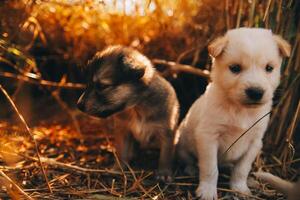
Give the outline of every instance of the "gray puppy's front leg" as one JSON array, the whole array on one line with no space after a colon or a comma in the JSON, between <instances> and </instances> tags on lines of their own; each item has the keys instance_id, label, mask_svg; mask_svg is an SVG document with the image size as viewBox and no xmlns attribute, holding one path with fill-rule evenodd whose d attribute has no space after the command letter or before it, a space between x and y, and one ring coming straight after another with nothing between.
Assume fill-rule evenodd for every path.
<instances>
[{"instance_id":1,"label":"gray puppy's front leg","mask_svg":"<svg viewBox=\"0 0 300 200\"><path fill-rule=\"evenodd\" d=\"M128 163L132 158L134 155L134 139L131 133L130 132L124 133L120 132L120 133L115 135L115 146L117 155L120 160L121 167L125 167L125 164L129 164ZM115 168L120 166L116 166L117 162L114 167Z\"/></svg>"},{"instance_id":2,"label":"gray puppy's front leg","mask_svg":"<svg viewBox=\"0 0 300 200\"><path fill-rule=\"evenodd\" d=\"M172 179L172 165L174 154L173 135L173 131L168 129L165 133L162 133L159 135L160 149L159 165L158 170L158 176L157 178L163 181L170 182Z\"/></svg>"}]
</instances>

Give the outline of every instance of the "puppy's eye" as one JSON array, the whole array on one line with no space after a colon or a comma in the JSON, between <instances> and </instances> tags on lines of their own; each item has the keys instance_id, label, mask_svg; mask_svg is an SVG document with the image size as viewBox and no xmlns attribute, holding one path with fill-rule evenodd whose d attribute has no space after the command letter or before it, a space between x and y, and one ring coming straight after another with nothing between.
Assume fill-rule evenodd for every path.
<instances>
[{"instance_id":1,"label":"puppy's eye","mask_svg":"<svg viewBox=\"0 0 300 200\"><path fill-rule=\"evenodd\" d=\"M237 64L232 64L234 65L230 65L229 68L232 73L236 74L240 73L242 69L241 70L241 66Z\"/></svg>"},{"instance_id":2,"label":"puppy's eye","mask_svg":"<svg viewBox=\"0 0 300 200\"><path fill-rule=\"evenodd\" d=\"M107 85L102 84L98 83L95 83L95 88L98 90L103 90L109 86Z\"/></svg>"},{"instance_id":3,"label":"puppy's eye","mask_svg":"<svg viewBox=\"0 0 300 200\"><path fill-rule=\"evenodd\" d=\"M268 65L265 67L266 72L270 72L268 73L272 72L274 68L272 66Z\"/></svg>"}]
</instances>

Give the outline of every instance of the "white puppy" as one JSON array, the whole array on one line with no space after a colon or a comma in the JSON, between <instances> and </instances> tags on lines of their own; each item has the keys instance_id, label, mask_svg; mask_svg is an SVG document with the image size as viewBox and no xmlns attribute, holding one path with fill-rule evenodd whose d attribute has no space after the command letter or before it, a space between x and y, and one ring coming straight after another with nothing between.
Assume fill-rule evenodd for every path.
<instances>
[{"instance_id":1,"label":"white puppy","mask_svg":"<svg viewBox=\"0 0 300 200\"><path fill-rule=\"evenodd\" d=\"M262 139L269 120L269 115L258 123L244 136L225 154L224 153L237 138L260 118L271 110L273 93L280 81L280 68L283 56L289 56L290 52L290 45L280 37L272 34L270 30L254 28L239 28L227 32L225 36L219 38L210 44L208 48L209 52L213 58L212 73L212 81L208 86L206 92L193 104L185 118L182 122L177 132L175 143L179 142L177 148L180 159L189 165L192 161L191 156L198 158L199 176L199 185L196 191L196 195L202 199L217 199L217 195L218 163L229 162L234 163L230 184L231 189L244 193L251 194L247 184L247 179L252 163L262 147Z\"/></svg>"}]
</instances>

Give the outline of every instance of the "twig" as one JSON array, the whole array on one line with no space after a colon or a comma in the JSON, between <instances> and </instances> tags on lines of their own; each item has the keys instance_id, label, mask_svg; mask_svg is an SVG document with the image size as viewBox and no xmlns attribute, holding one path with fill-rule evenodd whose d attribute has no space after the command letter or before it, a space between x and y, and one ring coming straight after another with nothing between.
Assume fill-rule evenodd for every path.
<instances>
[{"instance_id":1,"label":"twig","mask_svg":"<svg viewBox=\"0 0 300 200\"><path fill-rule=\"evenodd\" d=\"M300 101L298 101L298 103L296 111L294 117L293 117L291 125L288 131L287 140L286 138L287 142L290 142L292 139L293 133L297 133L296 132L295 130L299 120L300 114Z\"/></svg>"},{"instance_id":2,"label":"twig","mask_svg":"<svg viewBox=\"0 0 300 200\"><path fill-rule=\"evenodd\" d=\"M50 81L38 79L29 78L29 77L21 75L17 75L9 72L0 72L0 76L5 78L16 79L20 80L33 84L43 86L47 86L56 88L71 89L84 89L86 86L84 84L76 83L67 83L61 84L57 82Z\"/></svg>"},{"instance_id":3,"label":"twig","mask_svg":"<svg viewBox=\"0 0 300 200\"><path fill-rule=\"evenodd\" d=\"M272 1L273 0L268 0L267 6L264 14L263 20L266 24L266 20L269 15L270 6Z\"/></svg>"},{"instance_id":4,"label":"twig","mask_svg":"<svg viewBox=\"0 0 300 200\"><path fill-rule=\"evenodd\" d=\"M60 88L56 89L56 90L52 92L50 91L52 96L57 102L62 109L66 111L66 112L70 117L74 126L74 128L75 128L77 132L81 134L81 131L80 126L76 118L76 117L70 109L68 105L62 100L59 94L60 90ZM60 85L62 85L66 83L65 80L66 82L66 76L64 75L60 82Z\"/></svg>"},{"instance_id":5,"label":"twig","mask_svg":"<svg viewBox=\"0 0 300 200\"><path fill-rule=\"evenodd\" d=\"M0 76L5 78L21 80L25 82L30 83L35 85L52 87L56 88L71 89L84 89L86 86L84 84L78 83L65 83L63 84L56 82L46 80L38 79L21 75L17 75L9 72L0 72ZM203 77L209 79L210 79L210 72L207 70L203 70L193 67L189 65L181 64L175 62L158 59L154 59L151 61L155 64L158 64L163 65L170 68L172 71L179 72L183 72L192 74Z\"/></svg>"},{"instance_id":6,"label":"twig","mask_svg":"<svg viewBox=\"0 0 300 200\"><path fill-rule=\"evenodd\" d=\"M11 184L22 194L27 198L25 199L33 200L35 200L31 197L17 185L14 181L1 170L0 171L0 175Z\"/></svg>"},{"instance_id":7,"label":"twig","mask_svg":"<svg viewBox=\"0 0 300 200\"><path fill-rule=\"evenodd\" d=\"M60 162L53 159L42 157L41 158L41 162L45 163L49 165L52 165L61 167L73 170L74 171L78 171L82 173L86 173L90 172L97 173L107 173L119 175L121 174L120 172L106 169L95 169L85 168L70 164ZM27 158L32 160L37 161L37 158L32 157L28 156L24 156Z\"/></svg>"},{"instance_id":8,"label":"twig","mask_svg":"<svg viewBox=\"0 0 300 200\"><path fill-rule=\"evenodd\" d=\"M109 188L105 186L102 182L99 183L106 191L115 196L121 197L123 195L115 190L112 190L112 188Z\"/></svg>"},{"instance_id":9,"label":"twig","mask_svg":"<svg viewBox=\"0 0 300 200\"><path fill-rule=\"evenodd\" d=\"M124 174L124 170L120 161L117 155L115 150L114 149L113 154L114 156L117 164L120 169L123 176L124 182L124 195L126 195L127 185L127 177L125 173Z\"/></svg>"},{"instance_id":10,"label":"twig","mask_svg":"<svg viewBox=\"0 0 300 200\"><path fill-rule=\"evenodd\" d=\"M256 0L253 0L251 4L251 6L249 12L249 18L248 27L253 27L254 24L255 26L254 22L255 12Z\"/></svg>"},{"instance_id":11,"label":"twig","mask_svg":"<svg viewBox=\"0 0 300 200\"><path fill-rule=\"evenodd\" d=\"M252 199L263 200L265 199L256 196L247 194L237 191L224 188L218 188L219 191L229 192L233 193L237 193L250 198Z\"/></svg>"},{"instance_id":12,"label":"twig","mask_svg":"<svg viewBox=\"0 0 300 200\"><path fill-rule=\"evenodd\" d=\"M61 167L67 169L74 171L75 171L86 174L87 173L105 173L118 175L122 175L122 173L118 171L106 169L94 169L81 167L74 165L60 162L56 160L51 158L41 157L42 164L43 163L44 163L48 165ZM16 155L20 156L27 159L34 161L38 161L38 158L22 154L20 154L16 152L10 152L0 151L0 153L3 152L7 154ZM5 170L10 170L17 169L11 167L3 166L0 165L0 169ZM124 171L124 174L130 174L133 172L130 172ZM142 171L133 171L136 173L142 173Z\"/></svg>"},{"instance_id":13,"label":"twig","mask_svg":"<svg viewBox=\"0 0 300 200\"><path fill-rule=\"evenodd\" d=\"M279 162L281 163L271 164L265 165L262 167L266 168L281 167L282 167L283 163ZM295 163L300 162L300 158L296 159L290 161L288 161L284 164L291 164Z\"/></svg>"},{"instance_id":14,"label":"twig","mask_svg":"<svg viewBox=\"0 0 300 200\"><path fill-rule=\"evenodd\" d=\"M237 17L236 28L240 27L241 20L243 8L243 0L240 0L239 3L239 5Z\"/></svg>"},{"instance_id":15,"label":"twig","mask_svg":"<svg viewBox=\"0 0 300 200\"><path fill-rule=\"evenodd\" d=\"M11 95L13 101L15 101L19 92L20 92L24 84L24 81L20 81L19 80L18 85L16 89L12 95L12 97ZM33 69L38 70L36 69L35 69L35 65L31 65L22 73L25 77L26 76L33 78L39 79L41 76L41 75L38 71L38 75L36 76L30 76L25 74L31 73L29 72Z\"/></svg>"},{"instance_id":16,"label":"twig","mask_svg":"<svg viewBox=\"0 0 300 200\"><path fill-rule=\"evenodd\" d=\"M298 85L296 84L299 78L300 81L300 74L298 74L291 82L287 87L284 94L281 98L275 109L273 110L273 114L274 114L272 118L271 119L271 123L273 123L273 121L276 115L279 111L279 107L286 101L286 99L294 87L295 87Z\"/></svg>"},{"instance_id":17,"label":"twig","mask_svg":"<svg viewBox=\"0 0 300 200\"><path fill-rule=\"evenodd\" d=\"M229 1L227 0L225 0L225 15L226 27L228 31L230 29L230 25L229 12Z\"/></svg>"},{"instance_id":18,"label":"twig","mask_svg":"<svg viewBox=\"0 0 300 200\"><path fill-rule=\"evenodd\" d=\"M141 196L144 198L146 197L144 196L148 196L149 198L154 200L156 198L151 197L150 194L156 187L158 187L159 184L157 184L152 187L147 191L144 189L146 191L142 191L145 193ZM157 197L161 196L161 194L160 194L158 195L154 196Z\"/></svg>"},{"instance_id":19,"label":"twig","mask_svg":"<svg viewBox=\"0 0 300 200\"><path fill-rule=\"evenodd\" d=\"M208 70L204 70L198 69L189 65L181 64L175 62L158 59L154 59L151 61L155 64L158 64L163 65L168 67L172 70L178 72L184 72L192 74L203 77L209 79L210 79L210 72Z\"/></svg>"},{"instance_id":20,"label":"twig","mask_svg":"<svg viewBox=\"0 0 300 200\"><path fill-rule=\"evenodd\" d=\"M276 29L275 30L277 34L279 31L280 26L281 24L280 22L284 20L281 20L282 13L282 9L278 9L277 8L276 19L276 23L277 21L276 25ZM282 7L282 5L283 1L281 0L279 0L278 5L276 5L280 8Z\"/></svg>"},{"instance_id":21,"label":"twig","mask_svg":"<svg viewBox=\"0 0 300 200\"><path fill-rule=\"evenodd\" d=\"M134 190L136 188L136 184L144 193L143 197L144 196L148 196L151 200L152 199L154 198L149 195L150 191L147 191L143 186L141 183L141 180L142 182L144 178L143 177L138 179L137 178L134 172L130 166L128 164L127 167L131 173L133 177L135 182L134 182L132 186L129 190L130 192L130 190ZM147 177L146 175L145 177Z\"/></svg>"},{"instance_id":22,"label":"twig","mask_svg":"<svg viewBox=\"0 0 300 200\"><path fill-rule=\"evenodd\" d=\"M194 51L195 51L196 48L195 47L191 47L193 48L184 51L177 57L176 62L176 63L180 63L180 62L185 56Z\"/></svg>"},{"instance_id":23,"label":"twig","mask_svg":"<svg viewBox=\"0 0 300 200\"><path fill-rule=\"evenodd\" d=\"M31 73L27 71L22 69L16 65L14 64L10 61L2 57L0 57L0 62L2 62L10 66L11 66L20 73L32 78L40 78L40 75L38 74Z\"/></svg>"},{"instance_id":24,"label":"twig","mask_svg":"<svg viewBox=\"0 0 300 200\"><path fill-rule=\"evenodd\" d=\"M22 169L22 167L21 166L17 167L8 166L4 166L0 165L0 170L5 171L14 170L18 169Z\"/></svg>"},{"instance_id":25,"label":"twig","mask_svg":"<svg viewBox=\"0 0 300 200\"><path fill-rule=\"evenodd\" d=\"M38 146L33 134L30 129L25 120L18 110L15 104L10 97L6 91L2 86L0 83L0 88L2 92L8 100L11 105L17 114L19 118L25 127L26 130L29 135L32 139L34 143L35 150L38 158L38 163L39 163L43 174L49 190L51 194L52 192L52 190L45 172L45 170L42 164L39 152Z\"/></svg>"}]
</instances>

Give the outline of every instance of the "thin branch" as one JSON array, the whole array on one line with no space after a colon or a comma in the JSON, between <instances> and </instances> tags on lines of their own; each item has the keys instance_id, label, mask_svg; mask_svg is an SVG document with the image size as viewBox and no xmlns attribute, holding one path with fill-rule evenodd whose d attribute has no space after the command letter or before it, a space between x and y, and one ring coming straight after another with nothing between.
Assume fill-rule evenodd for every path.
<instances>
[{"instance_id":1,"label":"thin branch","mask_svg":"<svg viewBox=\"0 0 300 200\"><path fill-rule=\"evenodd\" d=\"M74 126L74 128L75 128L77 132L81 134L81 131L80 126L76 118L76 117L70 109L68 105L62 100L59 94L60 90L59 88L55 90L56 91L51 92L52 97L54 98L61 107L62 109L66 111L66 112L70 117ZM66 78L66 76L64 75L60 82L61 85L65 84Z\"/></svg>"},{"instance_id":2,"label":"thin branch","mask_svg":"<svg viewBox=\"0 0 300 200\"><path fill-rule=\"evenodd\" d=\"M114 156L117 164L119 168L120 169L123 176L124 182L124 195L126 195L127 185L127 177L125 173L124 172L123 166L122 165L117 155L115 150L114 149L113 154Z\"/></svg>"},{"instance_id":3,"label":"thin branch","mask_svg":"<svg viewBox=\"0 0 300 200\"><path fill-rule=\"evenodd\" d=\"M84 89L86 86L84 84L76 83L67 83L61 84L57 82L49 81L45 80L37 79L30 78L22 75L18 75L8 72L0 72L0 76L6 78L21 80L32 84L43 86L47 86L56 88L71 89Z\"/></svg>"},{"instance_id":4,"label":"thin branch","mask_svg":"<svg viewBox=\"0 0 300 200\"><path fill-rule=\"evenodd\" d=\"M239 2L239 6L238 10L237 19L236 28L240 27L241 20L243 9L243 1L245 0L240 0Z\"/></svg>"},{"instance_id":5,"label":"thin branch","mask_svg":"<svg viewBox=\"0 0 300 200\"><path fill-rule=\"evenodd\" d=\"M226 27L228 31L230 28L230 21L229 16L230 18L229 9L229 1L227 0L225 0L225 15Z\"/></svg>"},{"instance_id":6,"label":"thin branch","mask_svg":"<svg viewBox=\"0 0 300 200\"><path fill-rule=\"evenodd\" d=\"M129 191L133 191L136 190L136 186L137 186L143 191L145 196L147 195L150 199L152 199L154 198L150 196L148 191L145 189L141 183L142 182L144 178L142 177L138 179L137 178L134 172L131 167L127 164L127 167L131 173L133 178L134 178L134 182L131 188L129 188Z\"/></svg>"},{"instance_id":7,"label":"thin branch","mask_svg":"<svg viewBox=\"0 0 300 200\"><path fill-rule=\"evenodd\" d=\"M264 14L263 20L266 24L266 20L269 15L270 8L272 0L268 0L267 6Z\"/></svg>"},{"instance_id":8,"label":"thin branch","mask_svg":"<svg viewBox=\"0 0 300 200\"><path fill-rule=\"evenodd\" d=\"M125 172L127 171L120 172L115 170L103 169L96 169L86 168L70 164L60 162L54 159L49 158L41 157L41 161L46 164L48 165L60 167L70 170L79 172L80 173L104 173L118 175L130 174L132 172ZM23 156L23 157L34 161L38 161L38 158L33 157L29 156L21 155L19 156ZM142 173L139 171L135 171L135 173Z\"/></svg>"},{"instance_id":9,"label":"thin branch","mask_svg":"<svg viewBox=\"0 0 300 200\"><path fill-rule=\"evenodd\" d=\"M32 78L40 78L40 74L37 74L31 73L26 70L21 69L21 68L14 64L10 61L2 57L0 57L0 62L2 62L12 67L20 73ZM33 68L35 67L31 65Z\"/></svg>"},{"instance_id":10,"label":"thin branch","mask_svg":"<svg viewBox=\"0 0 300 200\"><path fill-rule=\"evenodd\" d=\"M37 143L32 132L31 131L24 118L20 113L15 104L6 91L2 86L0 83L0 89L5 96L8 100L11 105L17 114L19 118L25 127L25 128L27 132L30 136L32 139L34 143L35 149L38 159L38 161L45 179L50 193L52 193L52 190L47 177L46 174L45 170L42 164L38 147Z\"/></svg>"},{"instance_id":11,"label":"thin branch","mask_svg":"<svg viewBox=\"0 0 300 200\"><path fill-rule=\"evenodd\" d=\"M196 47L192 47L191 49L188 49L179 54L179 55L176 60L176 63L178 63L187 55L194 51L195 51Z\"/></svg>"},{"instance_id":12,"label":"thin branch","mask_svg":"<svg viewBox=\"0 0 300 200\"><path fill-rule=\"evenodd\" d=\"M252 0L251 6L249 12L249 17L248 21L249 19L248 26L249 27L253 27L255 20L254 22L255 12L256 0Z\"/></svg>"},{"instance_id":13,"label":"thin branch","mask_svg":"<svg viewBox=\"0 0 300 200\"><path fill-rule=\"evenodd\" d=\"M38 79L34 79L34 78L21 75L14 74L9 72L0 72L0 76L5 78L14 79L20 80L25 82L41 86L46 86L55 88L72 89L84 89L86 86L84 84L78 83L65 83L63 84L56 82L46 80ZM207 70L203 70L193 67L189 65L181 64L175 62L158 59L154 59L151 61L155 64L158 64L163 65L178 73L179 72L183 72L192 74L206 78L210 80L210 72Z\"/></svg>"},{"instance_id":14,"label":"thin branch","mask_svg":"<svg viewBox=\"0 0 300 200\"><path fill-rule=\"evenodd\" d=\"M154 59L151 61L155 64L163 65L170 68L172 71L179 72L184 72L192 74L203 77L209 79L210 79L210 72L207 70L203 70L193 67L189 65L181 64L175 62L158 59Z\"/></svg>"},{"instance_id":15,"label":"thin branch","mask_svg":"<svg viewBox=\"0 0 300 200\"><path fill-rule=\"evenodd\" d=\"M85 168L70 164L60 162L53 159L42 157L41 158L41 162L45 163L49 165L57 166L68 169L75 171L78 171L82 173L86 173L90 172L95 173L108 173L113 174L120 175L121 173L117 171L105 169L95 169ZM36 158L30 157L26 157L36 161L38 159Z\"/></svg>"},{"instance_id":16,"label":"thin branch","mask_svg":"<svg viewBox=\"0 0 300 200\"><path fill-rule=\"evenodd\" d=\"M244 196L248 199L248 198L250 199L265 200L262 198L258 197L251 194L246 194L238 191L225 188L218 188L219 191L221 191L233 193L237 193Z\"/></svg>"}]
</instances>

